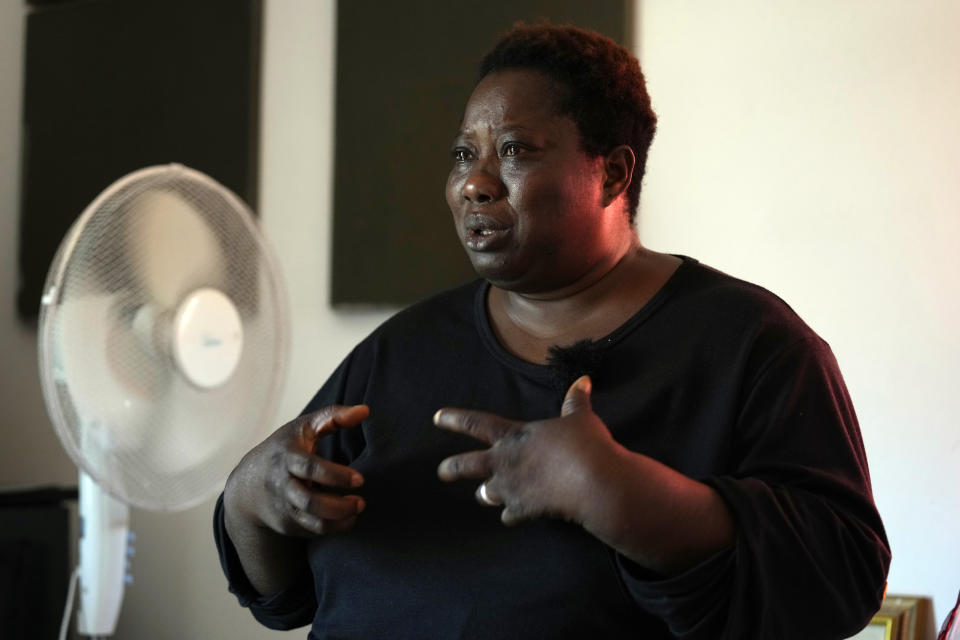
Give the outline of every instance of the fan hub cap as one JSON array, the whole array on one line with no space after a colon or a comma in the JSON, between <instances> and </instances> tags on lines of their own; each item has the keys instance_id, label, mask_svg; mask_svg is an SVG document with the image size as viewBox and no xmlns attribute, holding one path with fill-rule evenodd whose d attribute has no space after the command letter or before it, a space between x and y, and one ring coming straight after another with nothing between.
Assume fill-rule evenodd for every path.
<instances>
[{"instance_id":1,"label":"fan hub cap","mask_svg":"<svg viewBox=\"0 0 960 640\"><path fill-rule=\"evenodd\" d=\"M179 306L174 319L172 330L172 342L174 359L179 369L189 382L203 389L219 387L229 380L239 364L243 349L243 329L239 313L231 300L219 290L211 288L201 288L190 293Z\"/></svg>"}]
</instances>

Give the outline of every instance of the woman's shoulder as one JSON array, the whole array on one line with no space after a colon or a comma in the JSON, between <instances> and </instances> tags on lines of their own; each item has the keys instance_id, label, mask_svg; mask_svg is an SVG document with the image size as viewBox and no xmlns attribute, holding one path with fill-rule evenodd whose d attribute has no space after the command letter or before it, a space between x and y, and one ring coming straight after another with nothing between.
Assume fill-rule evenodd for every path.
<instances>
[{"instance_id":1,"label":"woman's shoulder","mask_svg":"<svg viewBox=\"0 0 960 640\"><path fill-rule=\"evenodd\" d=\"M683 273L676 284L676 290L671 297L671 305L676 313L695 316L713 327L756 335L766 335L770 338L788 342L808 341L823 342L817 334L783 298L763 286L729 274L691 258L684 257Z\"/></svg>"},{"instance_id":2,"label":"woman's shoulder","mask_svg":"<svg viewBox=\"0 0 960 640\"><path fill-rule=\"evenodd\" d=\"M372 376L386 372L413 371L422 368L451 350L461 351L465 345L478 341L473 318L475 300L482 294L483 281L476 281L442 292L411 305L393 314L353 347L324 384L305 410L310 410L330 404L354 404L364 402L367 387Z\"/></svg>"},{"instance_id":3,"label":"woman's shoulder","mask_svg":"<svg viewBox=\"0 0 960 640\"><path fill-rule=\"evenodd\" d=\"M683 283L688 292L696 294L759 307L772 307L790 309L789 305L775 293L758 284L730 274L687 256L679 256L683 261Z\"/></svg>"},{"instance_id":4,"label":"woman's shoulder","mask_svg":"<svg viewBox=\"0 0 960 640\"><path fill-rule=\"evenodd\" d=\"M369 335L364 342L402 341L407 343L460 331L467 330L475 332L477 299L485 289L485 281L478 279L432 295L398 311L388 318Z\"/></svg>"}]
</instances>

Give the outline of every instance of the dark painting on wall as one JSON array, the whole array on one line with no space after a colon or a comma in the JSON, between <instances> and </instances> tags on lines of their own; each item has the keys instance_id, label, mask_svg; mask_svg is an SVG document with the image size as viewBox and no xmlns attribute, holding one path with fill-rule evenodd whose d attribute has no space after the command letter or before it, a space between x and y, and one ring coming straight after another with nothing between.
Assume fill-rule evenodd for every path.
<instances>
[{"instance_id":1,"label":"dark painting on wall","mask_svg":"<svg viewBox=\"0 0 960 640\"><path fill-rule=\"evenodd\" d=\"M476 78L476 69L485 50L515 22L547 19L554 24L572 24L593 29L629 46L632 0L577 1L523 0L466 4L441 0L410 0L400 3L371 0L352 0L338 4L332 303L341 306L401 306L476 277L458 241L444 197L444 186L450 163L449 149Z\"/></svg>"},{"instance_id":2,"label":"dark painting on wall","mask_svg":"<svg viewBox=\"0 0 960 640\"><path fill-rule=\"evenodd\" d=\"M259 88L262 0L64 0L32 3L27 11L20 222L18 308L20 318L33 323L38 315L43 284L55 251L72 223L102 190L127 173L151 165L177 162L206 173L232 190L256 210L258 170Z\"/></svg>"}]
</instances>

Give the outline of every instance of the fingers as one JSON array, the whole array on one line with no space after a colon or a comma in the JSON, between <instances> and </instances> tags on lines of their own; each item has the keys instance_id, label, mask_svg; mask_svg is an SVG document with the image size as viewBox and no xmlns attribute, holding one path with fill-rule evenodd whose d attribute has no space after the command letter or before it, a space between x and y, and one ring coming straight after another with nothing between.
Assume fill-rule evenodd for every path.
<instances>
[{"instance_id":1,"label":"fingers","mask_svg":"<svg viewBox=\"0 0 960 640\"><path fill-rule=\"evenodd\" d=\"M477 489L475 494L477 501L486 506L498 506L503 504L502 500L493 493L490 488L490 481L481 484Z\"/></svg>"},{"instance_id":2,"label":"fingers","mask_svg":"<svg viewBox=\"0 0 960 640\"><path fill-rule=\"evenodd\" d=\"M591 410L591 399L592 383L590 377L585 375L579 378L571 385L566 394L561 409L561 416L564 417L581 410Z\"/></svg>"},{"instance_id":3,"label":"fingers","mask_svg":"<svg viewBox=\"0 0 960 640\"><path fill-rule=\"evenodd\" d=\"M501 522L505 525L510 526L514 526L526 520L531 519L531 516L521 509L517 507L507 506L501 513Z\"/></svg>"},{"instance_id":4,"label":"fingers","mask_svg":"<svg viewBox=\"0 0 960 640\"><path fill-rule=\"evenodd\" d=\"M442 408L434 416L434 425L455 432L459 432L491 445L515 429L516 423L491 413L451 408Z\"/></svg>"},{"instance_id":5,"label":"fingers","mask_svg":"<svg viewBox=\"0 0 960 640\"><path fill-rule=\"evenodd\" d=\"M575 519L577 503L570 495L577 495L579 472L585 469L598 438L610 437L599 418L593 413L591 400L592 382L589 376L582 376L571 384L562 403L561 417L525 423L506 419L491 413L444 407L434 415L434 423L439 427L468 435L487 444L491 448L452 456L442 461L438 468L438 476L447 482L468 479L482 481L475 493L476 501L487 506L502 506L501 519L507 526L543 516Z\"/></svg>"},{"instance_id":6,"label":"fingers","mask_svg":"<svg viewBox=\"0 0 960 640\"><path fill-rule=\"evenodd\" d=\"M475 495L478 502L484 506L493 507L503 506L501 513L501 521L509 527L537 517L537 513L532 511L519 501L505 501L498 491L496 478L492 478L478 486Z\"/></svg>"},{"instance_id":7,"label":"fingers","mask_svg":"<svg viewBox=\"0 0 960 640\"><path fill-rule=\"evenodd\" d=\"M310 489L302 483L292 479L284 487L284 496L295 512L304 512L314 517L325 520L341 520L356 516L365 508L365 501L360 496L341 496Z\"/></svg>"},{"instance_id":8,"label":"fingers","mask_svg":"<svg viewBox=\"0 0 960 640\"><path fill-rule=\"evenodd\" d=\"M314 437L333 432L339 428L350 428L359 424L369 416L370 410L367 405L360 405L346 406L334 405L310 414L303 424L303 428L310 431Z\"/></svg>"},{"instance_id":9,"label":"fingers","mask_svg":"<svg viewBox=\"0 0 960 640\"><path fill-rule=\"evenodd\" d=\"M285 456L287 470L289 474L304 481L308 481L331 488L352 489L359 487L363 484L363 476L352 468L329 461L316 455L300 451L291 451Z\"/></svg>"},{"instance_id":10,"label":"fingers","mask_svg":"<svg viewBox=\"0 0 960 640\"><path fill-rule=\"evenodd\" d=\"M284 494L289 506L289 517L303 530L320 535L347 531L355 524L357 517L365 508L365 501L360 496L340 496L332 494L312 491L295 479L289 479Z\"/></svg>"},{"instance_id":11,"label":"fingers","mask_svg":"<svg viewBox=\"0 0 960 640\"><path fill-rule=\"evenodd\" d=\"M449 482L464 479L481 479L489 477L492 473L488 452L484 451L474 451L457 455L444 459L437 468L438 476L443 480Z\"/></svg>"},{"instance_id":12,"label":"fingers","mask_svg":"<svg viewBox=\"0 0 960 640\"><path fill-rule=\"evenodd\" d=\"M353 516L339 520L322 519L305 511L296 511L292 517L293 521L302 529L308 532L318 535L324 535L349 531L353 527L357 520L357 516Z\"/></svg>"}]
</instances>

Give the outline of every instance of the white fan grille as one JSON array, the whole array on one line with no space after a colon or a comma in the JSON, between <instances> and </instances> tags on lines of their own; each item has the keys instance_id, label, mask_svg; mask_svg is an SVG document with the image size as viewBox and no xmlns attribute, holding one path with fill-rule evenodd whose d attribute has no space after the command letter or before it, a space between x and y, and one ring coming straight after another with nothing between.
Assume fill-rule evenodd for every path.
<instances>
[{"instance_id":1,"label":"white fan grille","mask_svg":"<svg viewBox=\"0 0 960 640\"><path fill-rule=\"evenodd\" d=\"M48 276L40 323L40 356L45 398L57 432L74 461L110 493L133 505L156 510L184 509L216 493L228 473L272 420L286 365L286 299L271 255L255 227L248 209L238 198L210 178L178 164L141 170L113 184L82 214L62 244ZM234 302L243 325L243 351L234 374L222 385L211 390L195 387L177 370L170 351L169 329L178 305L187 295L201 287L218 289Z\"/></svg>"}]
</instances>

